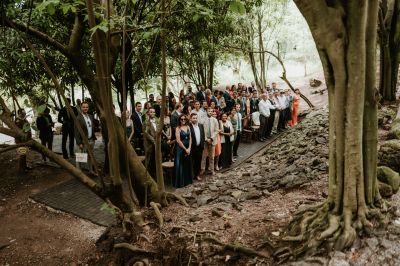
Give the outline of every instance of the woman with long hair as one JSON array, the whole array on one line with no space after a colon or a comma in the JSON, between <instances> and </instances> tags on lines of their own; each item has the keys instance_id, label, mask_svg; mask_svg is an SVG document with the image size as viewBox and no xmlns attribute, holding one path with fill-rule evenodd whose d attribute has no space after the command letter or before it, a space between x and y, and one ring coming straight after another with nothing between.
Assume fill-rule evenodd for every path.
<instances>
[{"instance_id":1,"label":"woman with long hair","mask_svg":"<svg viewBox=\"0 0 400 266\"><path fill-rule=\"evenodd\" d=\"M219 164L221 168L227 168L231 165L232 161L232 144L234 140L234 133L235 135L234 129L232 124L228 119L228 115L225 113L221 115L220 126L221 132L220 130L221 142L221 152Z\"/></svg>"},{"instance_id":2,"label":"woman with long hair","mask_svg":"<svg viewBox=\"0 0 400 266\"><path fill-rule=\"evenodd\" d=\"M168 95L168 101L169 109L171 112L175 109L176 101L175 97L173 93L174 92L169 92Z\"/></svg>"},{"instance_id":3,"label":"woman with long hair","mask_svg":"<svg viewBox=\"0 0 400 266\"><path fill-rule=\"evenodd\" d=\"M185 98L184 90L182 90L184 89L180 90L179 97L179 102L182 103L183 103L183 102Z\"/></svg>"},{"instance_id":4,"label":"woman with long hair","mask_svg":"<svg viewBox=\"0 0 400 266\"><path fill-rule=\"evenodd\" d=\"M217 143L215 147L214 162L214 167L215 171L219 171L219 165L218 167L219 157L221 153L221 137L219 133L217 136ZM213 117L217 119L218 120L217 114L214 108L213 113ZM221 129L219 128L218 132L220 132ZM212 169L211 165L210 168L211 169Z\"/></svg>"},{"instance_id":5,"label":"woman with long hair","mask_svg":"<svg viewBox=\"0 0 400 266\"><path fill-rule=\"evenodd\" d=\"M297 87L295 90L295 94L293 97L292 108L291 121L291 125L292 127L297 125L298 116L298 112L300 104L301 97L300 96L300 91Z\"/></svg>"},{"instance_id":6,"label":"woman with long hair","mask_svg":"<svg viewBox=\"0 0 400 266\"><path fill-rule=\"evenodd\" d=\"M188 124L188 119L186 115L183 114L179 116L178 125L176 129L176 143L175 168L175 182L174 186L177 188L180 188L190 184L193 182L193 171L191 155L191 148L192 140L190 130Z\"/></svg>"}]
</instances>

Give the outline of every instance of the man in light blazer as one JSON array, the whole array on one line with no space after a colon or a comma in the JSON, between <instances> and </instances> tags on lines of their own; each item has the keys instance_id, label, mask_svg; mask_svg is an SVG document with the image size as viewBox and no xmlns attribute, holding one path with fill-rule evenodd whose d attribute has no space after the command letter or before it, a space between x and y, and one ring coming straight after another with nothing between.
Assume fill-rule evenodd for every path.
<instances>
[{"instance_id":1,"label":"man in light blazer","mask_svg":"<svg viewBox=\"0 0 400 266\"><path fill-rule=\"evenodd\" d=\"M93 150L94 148L95 140L96 140L94 128L94 120L93 115L88 114L89 108L89 104L86 102L82 102L81 105L81 111L78 116L77 119L80 126L83 130L84 135L88 138L89 144L91 149ZM75 128L75 135L76 143L78 147L78 152L86 152L88 151L88 147L84 145L83 137L80 133L76 126ZM94 173L94 167L91 163L90 157L89 159L88 157L88 164L89 170L93 175ZM79 163L77 163L77 167L80 167Z\"/></svg>"},{"instance_id":2,"label":"man in light blazer","mask_svg":"<svg viewBox=\"0 0 400 266\"><path fill-rule=\"evenodd\" d=\"M204 174L205 170L206 162L206 158L209 157L209 166L211 174L211 175L215 175L214 169L214 165L215 147L217 143L217 138L219 131L219 124L217 119L212 116L213 112L213 108L208 108L207 113L207 117L205 118L203 122L205 137L204 149L202 157L201 170L201 174Z\"/></svg>"},{"instance_id":3,"label":"man in light blazer","mask_svg":"<svg viewBox=\"0 0 400 266\"><path fill-rule=\"evenodd\" d=\"M197 180L202 180L200 176L201 168L202 156L204 148L205 136L204 130L204 126L198 122L198 116L195 112L190 115L191 122L189 125L191 133L192 139L192 144L191 149L193 170L194 176L195 176Z\"/></svg>"},{"instance_id":4,"label":"man in light blazer","mask_svg":"<svg viewBox=\"0 0 400 266\"><path fill-rule=\"evenodd\" d=\"M145 165L150 175L156 180L156 173L155 150L155 146L156 132L158 123L158 119L155 116L155 110L153 107L148 110L148 113L149 119L146 119L143 125L144 146L145 152Z\"/></svg>"}]
</instances>

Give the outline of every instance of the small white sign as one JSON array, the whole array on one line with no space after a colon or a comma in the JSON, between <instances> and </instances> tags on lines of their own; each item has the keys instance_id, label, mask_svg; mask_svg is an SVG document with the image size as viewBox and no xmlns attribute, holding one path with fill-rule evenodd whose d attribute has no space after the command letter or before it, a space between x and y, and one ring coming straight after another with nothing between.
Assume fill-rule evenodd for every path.
<instances>
[{"instance_id":1,"label":"small white sign","mask_svg":"<svg viewBox=\"0 0 400 266\"><path fill-rule=\"evenodd\" d=\"M87 163L88 159L88 154L86 153L75 153L76 158L76 162Z\"/></svg>"}]
</instances>

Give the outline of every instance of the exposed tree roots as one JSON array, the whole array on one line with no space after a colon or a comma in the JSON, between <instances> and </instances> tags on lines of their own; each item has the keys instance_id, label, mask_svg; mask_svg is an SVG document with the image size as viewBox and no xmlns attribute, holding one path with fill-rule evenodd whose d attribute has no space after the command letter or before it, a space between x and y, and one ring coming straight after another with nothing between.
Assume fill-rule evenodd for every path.
<instances>
[{"instance_id":1,"label":"exposed tree roots","mask_svg":"<svg viewBox=\"0 0 400 266\"><path fill-rule=\"evenodd\" d=\"M273 255L280 263L289 259L293 259L306 254L313 255L334 250L342 250L351 247L358 234L367 233L370 229L380 225L387 224L388 216L385 210L375 208L359 207L357 213L353 213L346 209L339 215L334 214L332 207L327 201L325 203L305 209L297 213L287 227L283 236L274 240L270 238L265 239L264 245L269 245L274 251Z\"/></svg>"},{"instance_id":2,"label":"exposed tree roots","mask_svg":"<svg viewBox=\"0 0 400 266\"><path fill-rule=\"evenodd\" d=\"M240 244L225 244L219 240L213 237L205 237L199 240L208 241L218 245L222 246L222 251L230 250L231 251L244 254L248 256L258 256L263 258L267 258L270 256L269 255L262 252L260 252L248 247L246 247Z\"/></svg>"},{"instance_id":3,"label":"exposed tree roots","mask_svg":"<svg viewBox=\"0 0 400 266\"><path fill-rule=\"evenodd\" d=\"M176 199L177 200L183 205L187 207L189 206L184 198L179 195L178 195L174 193L168 192L164 193L166 194L167 199L171 199L172 200Z\"/></svg>"},{"instance_id":4,"label":"exposed tree roots","mask_svg":"<svg viewBox=\"0 0 400 266\"><path fill-rule=\"evenodd\" d=\"M159 222L159 227L162 227L164 224L164 220L161 212L160 211L161 205L159 203L151 202L150 201L150 205L154 210L155 214Z\"/></svg>"},{"instance_id":5,"label":"exposed tree roots","mask_svg":"<svg viewBox=\"0 0 400 266\"><path fill-rule=\"evenodd\" d=\"M135 253L147 254L148 255L154 255L158 253L154 251L151 251L138 248L131 244L127 243L117 243L119 244L115 244L114 247L116 249L122 248L127 249Z\"/></svg>"}]
</instances>

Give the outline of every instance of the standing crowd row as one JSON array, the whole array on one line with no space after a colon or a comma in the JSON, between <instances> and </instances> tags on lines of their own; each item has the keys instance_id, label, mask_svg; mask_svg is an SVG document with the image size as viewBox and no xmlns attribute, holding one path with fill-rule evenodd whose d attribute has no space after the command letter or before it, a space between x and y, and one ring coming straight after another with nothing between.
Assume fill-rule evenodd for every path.
<instances>
[{"instance_id":1,"label":"standing crowd row","mask_svg":"<svg viewBox=\"0 0 400 266\"><path fill-rule=\"evenodd\" d=\"M296 125L300 99L300 92L297 88L294 96L287 90L279 90L273 82L272 88L268 88L263 92L258 92L253 83L250 88L240 83L237 85L228 86L223 90L210 90L201 85L195 94L189 86L186 93L181 91L178 102L170 92L166 100L167 107L165 113L162 140L163 161L169 160L174 161L174 187L182 187L192 183L193 179L202 180L206 174L213 174L221 169L228 168L239 157L238 150L242 135L245 130L256 130L259 141L264 142L272 135L284 130L288 127ZM141 102L135 103L135 109L132 115L127 115L127 135L131 134L133 144L139 153L143 150L145 157L145 164L151 175L155 177L155 142L156 130L161 113L161 96L156 98L151 94L148 101L144 105L144 109Z\"/></svg>"},{"instance_id":2,"label":"standing crowd row","mask_svg":"<svg viewBox=\"0 0 400 266\"><path fill-rule=\"evenodd\" d=\"M284 130L288 127L296 125L300 99L300 93L298 88L293 96L288 90L279 90L274 82L262 92L258 92L253 81L251 86L247 87L241 83L217 90L206 89L201 84L197 92L193 92L189 85L186 94L182 89L178 99L170 92L166 98L166 108L164 118L164 127L162 133L162 151L163 161L173 162L174 168L174 187L183 187L193 182L193 179L202 180L207 173L212 175L221 169L228 168L239 157L238 150L243 131L250 130L256 134L259 141L263 142L272 135ZM150 94L149 99L142 107L142 102L136 102L131 116L128 112L122 113L125 117L127 135L137 153L145 157L144 163L151 176L155 178L155 147L156 131L161 113L161 96L154 99L154 95ZM74 156L74 150L87 151L82 135L77 129L65 106L58 113L58 122L62 123L62 155L67 159ZM89 145L93 148L96 139L95 134L94 104L89 100L77 103L72 109L76 116L79 124L89 141ZM39 116L36 122L42 144L52 149L54 123L49 115L50 111L47 107ZM16 124L22 128L26 122L24 110L20 109L16 118ZM104 171L108 172L108 162L107 149L105 149L105 158ZM107 130L102 130L103 140L107 148ZM66 144L69 137L69 156ZM89 169L93 175L93 167L89 164Z\"/></svg>"}]
</instances>

